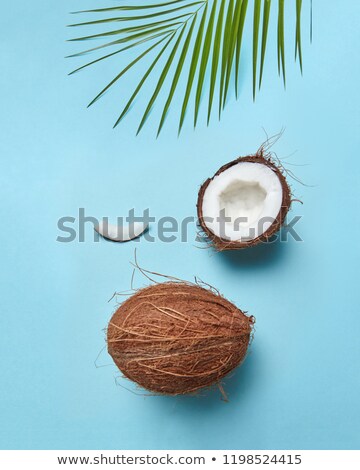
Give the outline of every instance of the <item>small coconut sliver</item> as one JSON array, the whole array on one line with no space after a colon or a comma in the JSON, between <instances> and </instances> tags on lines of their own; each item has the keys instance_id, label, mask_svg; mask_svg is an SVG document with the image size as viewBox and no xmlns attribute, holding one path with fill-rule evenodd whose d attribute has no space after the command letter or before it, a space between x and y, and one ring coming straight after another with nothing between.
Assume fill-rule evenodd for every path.
<instances>
[{"instance_id":1,"label":"small coconut sliver","mask_svg":"<svg viewBox=\"0 0 360 470\"><path fill-rule=\"evenodd\" d=\"M211 290L190 283L169 281L150 286L139 290L118 308L109 322L107 333L108 351L117 366L126 377L149 391L161 394L174 395L192 393L202 388L217 384L221 387L220 381L244 360L252 333L254 318L248 316L225 298Z\"/></svg>"},{"instance_id":2,"label":"small coconut sliver","mask_svg":"<svg viewBox=\"0 0 360 470\"><path fill-rule=\"evenodd\" d=\"M229 250L245 248L266 241L278 231L284 222L291 203L291 194L289 186L281 170L271 158L265 156L261 150L253 156L241 157L223 166L200 187L197 206L199 223L204 232L218 250Z\"/></svg>"}]
</instances>

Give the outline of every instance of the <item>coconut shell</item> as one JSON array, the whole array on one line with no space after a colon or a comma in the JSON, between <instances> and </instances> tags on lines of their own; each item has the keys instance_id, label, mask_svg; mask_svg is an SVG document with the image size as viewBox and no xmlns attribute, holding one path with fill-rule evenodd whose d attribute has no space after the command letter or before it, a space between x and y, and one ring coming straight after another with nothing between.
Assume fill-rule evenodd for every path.
<instances>
[{"instance_id":1,"label":"coconut shell","mask_svg":"<svg viewBox=\"0 0 360 470\"><path fill-rule=\"evenodd\" d=\"M141 289L128 299L116 310L109 323L107 333L108 352L124 376L150 391L162 394L174 395L191 393L217 383L242 362L245 357L252 332L254 318L248 316L229 301L213 291L196 285L179 282L166 282Z\"/></svg>"},{"instance_id":2,"label":"coconut shell","mask_svg":"<svg viewBox=\"0 0 360 470\"><path fill-rule=\"evenodd\" d=\"M242 249L254 246L264 242L268 242L271 237L280 229L284 222L291 205L291 190L281 170L272 159L264 155L261 149L257 154L238 158L224 165L215 173L213 177L207 179L200 188L198 195L197 208L198 222L206 236L217 251ZM235 165L242 162L259 163L265 165L275 172L280 181L282 188L282 204L278 214L271 226L261 235L251 240L234 241L216 236L207 226L203 217L203 200L206 189L212 180L223 172Z\"/></svg>"}]
</instances>

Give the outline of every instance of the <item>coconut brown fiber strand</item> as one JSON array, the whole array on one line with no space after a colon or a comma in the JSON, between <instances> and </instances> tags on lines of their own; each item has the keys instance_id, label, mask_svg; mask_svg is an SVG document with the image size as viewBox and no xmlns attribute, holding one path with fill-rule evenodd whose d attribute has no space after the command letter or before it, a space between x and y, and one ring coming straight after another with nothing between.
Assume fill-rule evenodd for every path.
<instances>
[{"instance_id":1,"label":"coconut brown fiber strand","mask_svg":"<svg viewBox=\"0 0 360 470\"><path fill-rule=\"evenodd\" d=\"M211 290L188 283L171 281L150 286L139 290L118 308L109 322L107 333L108 351L117 366L125 376L149 391L171 395L190 393L217 383L226 375L242 362L245 357L251 336L254 318L248 316L229 301Z\"/></svg>"},{"instance_id":2,"label":"coconut brown fiber strand","mask_svg":"<svg viewBox=\"0 0 360 470\"><path fill-rule=\"evenodd\" d=\"M213 177L207 179L202 185L199 191L197 205L198 220L201 227L209 240L216 250L220 251L241 249L254 246L260 243L267 242L280 229L284 222L291 205L291 191L286 179L278 165L273 161L271 157L264 152L263 147L261 147L256 154L239 158L222 166ZM262 234L256 238L248 240L230 240L218 237L208 228L204 220L202 207L204 195L207 188L210 183L214 178L235 165L244 162L257 163L265 165L273 171L278 177L282 187L282 204L280 210L271 226Z\"/></svg>"}]
</instances>

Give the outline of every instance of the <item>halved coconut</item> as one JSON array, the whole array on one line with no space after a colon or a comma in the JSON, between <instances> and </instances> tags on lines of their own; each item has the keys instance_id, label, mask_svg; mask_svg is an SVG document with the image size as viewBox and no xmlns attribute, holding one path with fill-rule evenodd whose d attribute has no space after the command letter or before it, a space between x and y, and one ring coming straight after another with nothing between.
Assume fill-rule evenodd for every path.
<instances>
[{"instance_id":1,"label":"halved coconut","mask_svg":"<svg viewBox=\"0 0 360 470\"><path fill-rule=\"evenodd\" d=\"M258 244L267 240L281 228L291 204L291 192L284 175L274 162L260 151L256 155L239 158L221 167L212 178L207 179L199 190L197 207L199 223L217 250L229 250L240 249Z\"/></svg>"}]
</instances>

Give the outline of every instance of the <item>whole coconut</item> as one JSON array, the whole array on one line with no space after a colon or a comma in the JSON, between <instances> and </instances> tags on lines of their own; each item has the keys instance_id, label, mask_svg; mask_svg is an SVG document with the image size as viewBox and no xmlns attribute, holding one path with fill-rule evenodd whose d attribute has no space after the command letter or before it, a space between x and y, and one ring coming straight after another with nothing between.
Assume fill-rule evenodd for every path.
<instances>
[{"instance_id":1,"label":"whole coconut","mask_svg":"<svg viewBox=\"0 0 360 470\"><path fill-rule=\"evenodd\" d=\"M192 284L172 281L154 285L139 290L119 307L109 322L107 333L108 351L117 366L125 376L151 392L173 395L190 393L217 383L244 360L251 336L254 318L247 315L230 302L211 290Z\"/></svg>"}]
</instances>

